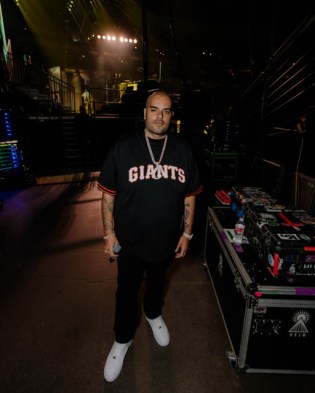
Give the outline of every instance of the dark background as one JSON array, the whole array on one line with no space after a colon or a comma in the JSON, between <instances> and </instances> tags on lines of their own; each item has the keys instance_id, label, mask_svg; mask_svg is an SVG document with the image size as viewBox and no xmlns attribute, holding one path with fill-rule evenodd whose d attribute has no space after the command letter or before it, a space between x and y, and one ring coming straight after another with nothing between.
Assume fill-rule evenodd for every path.
<instances>
[{"instance_id":1,"label":"dark background","mask_svg":"<svg viewBox=\"0 0 315 393\"><path fill-rule=\"evenodd\" d=\"M193 1L171 0L156 2L152 1L100 0L77 0L71 12L67 9L69 2L62 0L50 2L42 0L19 1L19 7L12 1L2 1L7 37L12 40L12 54L29 53L33 63L44 64L47 68L59 66L68 69L79 70L86 75L85 86L94 88L124 80L140 80L144 78L160 78L161 87L181 95L181 101L177 107L178 115L182 117L183 130L193 135L192 140L204 145L203 129L214 119L210 137L221 143L228 138L229 148L239 151L241 172L248 172L248 177L256 180L262 159L267 158L278 162L286 167L290 177L296 169L310 176L315 176L315 167L313 163L314 137L314 75L315 53L313 40L315 9L311 2L303 0L293 4L282 1ZM92 35L109 31L138 38L138 44L129 47L123 53L107 43L99 44Z\"/></svg>"}]
</instances>

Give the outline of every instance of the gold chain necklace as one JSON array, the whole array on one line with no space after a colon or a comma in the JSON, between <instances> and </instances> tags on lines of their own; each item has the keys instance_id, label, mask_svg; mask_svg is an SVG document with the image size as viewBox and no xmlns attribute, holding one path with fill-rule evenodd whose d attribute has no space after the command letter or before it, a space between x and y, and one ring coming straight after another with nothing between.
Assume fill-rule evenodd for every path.
<instances>
[{"instance_id":1,"label":"gold chain necklace","mask_svg":"<svg viewBox=\"0 0 315 393\"><path fill-rule=\"evenodd\" d=\"M158 179L162 177L162 168L160 164L163 158L166 147L168 137L167 133L164 139L164 142L160 156L159 161L156 161L151 147L149 139L146 133L145 132L145 137L147 145L150 155L152 161L155 165L155 167L153 177L154 179Z\"/></svg>"}]
</instances>

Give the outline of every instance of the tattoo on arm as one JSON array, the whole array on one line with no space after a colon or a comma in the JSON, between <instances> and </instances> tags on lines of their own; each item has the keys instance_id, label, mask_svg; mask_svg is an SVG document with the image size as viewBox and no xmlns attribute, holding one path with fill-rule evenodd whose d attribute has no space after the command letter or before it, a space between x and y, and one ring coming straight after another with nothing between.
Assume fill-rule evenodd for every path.
<instances>
[{"instance_id":1,"label":"tattoo on arm","mask_svg":"<svg viewBox=\"0 0 315 393\"><path fill-rule=\"evenodd\" d=\"M190 207L190 204L188 203L185 204L184 219L184 231L186 231L189 226L189 224L187 223L188 217L189 219L190 212L189 208L186 207Z\"/></svg>"},{"instance_id":2,"label":"tattoo on arm","mask_svg":"<svg viewBox=\"0 0 315 393\"><path fill-rule=\"evenodd\" d=\"M113 217L114 203L114 197L107 194L103 193L101 206L102 218L104 230L114 230L114 221Z\"/></svg>"},{"instance_id":3,"label":"tattoo on arm","mask_svg":"<svg viewBox=\"0 0 315 393\"><path fill-rule=\"evenodd\" d=\"M184 227L184 231L188 231L188 232L192 231L194 217L195 203L195 197L187 197L184 202L184 218L183 216L184 223L183 221Z\"/></svg>"}]
</instances>

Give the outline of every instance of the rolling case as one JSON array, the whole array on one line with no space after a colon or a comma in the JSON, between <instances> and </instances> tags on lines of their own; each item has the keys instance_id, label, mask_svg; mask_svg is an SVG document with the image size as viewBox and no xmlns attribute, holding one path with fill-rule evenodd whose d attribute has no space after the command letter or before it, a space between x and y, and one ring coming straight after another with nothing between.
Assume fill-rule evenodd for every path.
<instances>
[{"instance_id":1,"label":"rolling case","mask_svg":"<svg viewBox=\"0 0 315 393\"><path fill-rule=\"evenodd\" d=\"M315 280L308 279L304 281L301 276L298 280L289 281L286 276L279 275L275 278L265 267L265 263L250 242L246 242L239 246L234 245L231 239L236 217L230 207L209 207L208 212L204 254L204 265L214 288L230 344L226 352L227 358L232 366L243 372L256 373L315 374L315 365L313 360L313 350L315 342Z\"/></svg>"}]
</instances>

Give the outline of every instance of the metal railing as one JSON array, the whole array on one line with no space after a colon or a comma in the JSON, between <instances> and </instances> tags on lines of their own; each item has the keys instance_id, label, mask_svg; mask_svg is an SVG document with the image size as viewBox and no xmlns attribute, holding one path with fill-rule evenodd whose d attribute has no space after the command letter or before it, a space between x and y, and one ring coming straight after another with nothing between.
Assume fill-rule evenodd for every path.
<instances>
[{"instance_id":1,"label":"metal railing","mask_svg":"<svg viewBox=\"0 0 315 393\"><path fill-rule=\"evenodd\" d=\"M17 91L30 99L39 102L45 102L56 111L60 111L75 112L75 94L74 87L66 82L52 75L42 67L34 65L26 60L18 58L14 58L12 54L8 53L5 74L7 79L8 79L6 84L9 88Z\"/></svg>"}]
</instances>

